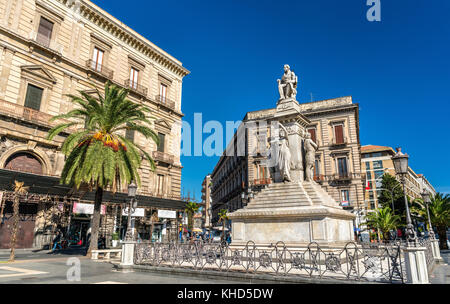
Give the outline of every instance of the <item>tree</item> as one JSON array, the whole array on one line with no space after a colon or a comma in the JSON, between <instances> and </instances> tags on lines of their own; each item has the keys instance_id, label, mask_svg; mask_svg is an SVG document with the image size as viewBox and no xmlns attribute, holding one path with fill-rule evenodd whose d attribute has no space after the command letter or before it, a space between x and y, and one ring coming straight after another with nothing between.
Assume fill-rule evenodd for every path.
<instances>
[{"instance_id":1,"label":"tree","mask_svg":"<svg viewBox=\"0 0 450 304\"><path fill-rule=\"evenodd\" d=\"M150 111L145 105L134 103L126 98L129 91L106 82L103 96L96 87L94 96L80 90L81 97L68 95L77 108L62 115L55 116L51 120L65 119L70 121L59 124L48 132L49 141L68 128L76 126L76 131L72 132L66 137L61 150L66 156L66 161L60 177L61 184L72 185L78 189L82 184L87 185L95 190L94 212L91 221L91 238L88 256L97 248L100 212L104 189L110 189L114 192L122 190L128 184L134 181L140 186L140 178L138 170L144 157L148 162L152 171L155 167L154 161L149 154L124 135L126 131L141 133L147 139L151 139L158 144L158 137L150 127L151 122L147 116Z\"/></svg>"},{"instance_id":2,"label":"tree","mask_svg":"<svg viewBox=\"0 0 450 304\"><path fill-rule=\"evenodd\" d=\"M440 249L444 250L448 249L447 238L447 229L449 225L450 221L450 194L445 194L437 193L431 200L428 207L429 208L430 218L432 226L436 227L440 242ZM422 199L416 199L413 207L411 210L411 212L428 223L428 217L426 209L426 205ZM431 226L430 229L434 229Z\"/></svg>"},{"instance_id":3,"label":"tree","mask_svg":"<svg viewBox=\"0 0 450 304\"><path fill-rule=\"evenodd\" d=\"M226 223L229 219L228 214L227 216L228 210L224 209L221 209L218 214L219 216L219 221L218 219L219 224L221 221L223 225L222 228L223 228L222 237L222 241L226 240L225 239L225 231Z\"/></svg>"},{"instance_id":4,"label":"tree","mask_svg":"<svg viewBox=\"0 0 450 304\"><path fill-rule=\"evenodd\" d=\"M20 216L19 215L20 197L21 195L25 195L28 191L29 187L25 187L23 182L21 182L15 181L14 190L13 214L13 223L11 233L10 248L11 248L9 261L14 263L15 257L15 248L17 239L17 235L19 223Z\"/></svg>"},{"instance_id":5,"label":"tree","mask_svg":"<svg viewBox=\"0 0 450 304\"><path fill-rule=\"evenodd\" d=\"M380 230L382 235L383 240L389 240L389 232L394 229L400 226L401 221L400 216L394 215L390 207L380 208L375 210L375 212L369 212L367 215L367 225L372 228Z\"/></svg>"},{"instance_id":6,"label":"tree","mask_svg":"<svg viewBox=\"0 0 450 304\"><path fill-rule=\"evenodd\" d=\"M197 203L193 202L187 202L185 206L185 212L187 213L188 217L188 229L192 234L193 226L193 217L195 213L199 210L199 206Z\"/></svg>"},{"instance_id":7,"label":"tree","mask_svg":"<svg viewBox=\"0 0 450 304\"><path fill-rule=\"evenodd\" d=\"M384 208L384 207L388 207L392 208L392 199L394 203L394 213L403 217L405 213L404 193L401 185L394 176L387 173L385 173L382 178L382 184L381 188L383 189L380 193L378 197L378 201L380 205Z\"/></svg>"}]
</instances>

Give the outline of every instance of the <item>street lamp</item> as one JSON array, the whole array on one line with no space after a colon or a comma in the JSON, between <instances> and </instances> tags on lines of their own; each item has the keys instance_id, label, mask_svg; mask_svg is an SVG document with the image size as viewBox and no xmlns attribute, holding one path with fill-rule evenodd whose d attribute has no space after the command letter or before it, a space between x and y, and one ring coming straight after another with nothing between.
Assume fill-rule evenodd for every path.
<instances>
[{"instance_id":1,"label":"street lamp","mask_svg":"<svg viewBox=\"0 0 450 304\"><path fill-rule=\"evenodd\" d=\"M409 156L401 152L401 148L397 148L397 153L391 158L394 164L394 168L397 175L399 175L401 183L403 186L404 197L406 210L406 217L407 221L406 232L406 236L408 243L417 243L417 237L414 228L412 224L410 212L408 203L406 195L406 191L405 187L406 177L408 173L408 162Z\"/></svg>"},{"instance_id":2,"label":"street lamp","mask_svg":"<svg viewBox=\"0 0 450 304\"><path fill-rule=\"evenodd\" d=\"M431 221L429 210L429 205L431 202L430 197L430 193L424 189L424 191L421 195L425 204L426 204L427 214L428 218L429 230L429 235L430 239L435 239L435 237Z\"/></svg>"},{"instance_id":3,"label":"street lamp","mask_svg":"<svg viewBox=\"0 0 450 304\"><path fill-rule=\"evenodd\" d=\"M128 187L128 196L130 199L130 205L128 211L128 219L127 230L125 238L126 241L134 241L134 219L131 218L137 206L137 202L135 199L137 188L137 187L133 180L130 185Z\"/></svg>"}]
</instances>

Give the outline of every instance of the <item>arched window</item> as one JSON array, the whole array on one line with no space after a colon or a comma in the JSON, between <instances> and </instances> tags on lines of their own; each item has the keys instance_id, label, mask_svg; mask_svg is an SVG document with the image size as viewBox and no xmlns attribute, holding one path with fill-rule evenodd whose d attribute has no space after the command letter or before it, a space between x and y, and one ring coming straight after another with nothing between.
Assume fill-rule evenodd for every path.
<instances>
[{"instance_id":1,"label":"arched window","mask_svg":"<svg viewBox=\"0 0 450 304\"><path fill-rule=\"evenodd\" d=\"M29 153L24 152L20 152L14 154L8 158L5 165L5 169L9 170L29 173L38 174L43 174L43 166L39 159Z\"/></svg>"}]
</instances>

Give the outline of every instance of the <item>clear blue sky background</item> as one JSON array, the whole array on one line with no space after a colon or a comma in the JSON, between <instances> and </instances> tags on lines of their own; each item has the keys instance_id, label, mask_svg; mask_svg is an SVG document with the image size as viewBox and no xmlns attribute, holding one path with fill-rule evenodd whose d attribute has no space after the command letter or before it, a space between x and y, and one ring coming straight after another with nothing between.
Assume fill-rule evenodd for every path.
<instances>
[{"instance_id":1,"label":"clear blue sky background","mask_svg":"<svg viewBox=\"0 0 450 304\"><path fill-rule=\"evenodd\" d=\"M423 173L438 191L450 193L449 127L450 101L449 93L450 75L450 2L446 0L381 0L381 22L368 22L366 0L295 0L291 1L245 0L178 0L150 1L130 0L124 1L94 0L95 3L181 61L192 73L185 78L183 85L182 109L188 122L192 123L194 112L203 112L203 120L234 121L242 119L246 112L274 107L278 97L276 79L281 76L283 64L289 63L299 76L300 86L298 101L303 102L317 100L350 95L360 106L360 132L361 144L400 146L410 155L410 165L416 173ZM213 169L218 157L183 157L183 188L199 197L203 177Z\"/></svg>"}]
</instances>

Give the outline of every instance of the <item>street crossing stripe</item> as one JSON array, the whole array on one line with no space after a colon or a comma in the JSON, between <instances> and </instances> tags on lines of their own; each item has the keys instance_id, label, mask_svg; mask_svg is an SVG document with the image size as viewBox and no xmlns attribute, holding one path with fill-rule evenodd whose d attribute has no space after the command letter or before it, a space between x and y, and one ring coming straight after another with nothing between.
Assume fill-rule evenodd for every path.
<instances>
[{"instance_id":1,"label":"street crossing stripe","mask_svg":"<svg viewBox=\"0 0 450 304\"><path fill-rule=\"evenodd\" d=\"M6 266L2 266L1 268L0 266L0 270L4 270L13 272L17 272L16 273L8 274L4 274L0 275L0 278L5 278L21 276L30 275L46 274L49 272L44 272L19 268Z\"/></svg>"}]
</instances>

